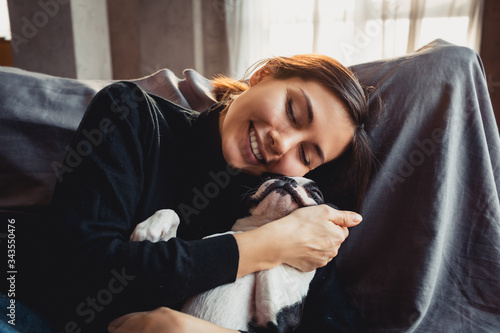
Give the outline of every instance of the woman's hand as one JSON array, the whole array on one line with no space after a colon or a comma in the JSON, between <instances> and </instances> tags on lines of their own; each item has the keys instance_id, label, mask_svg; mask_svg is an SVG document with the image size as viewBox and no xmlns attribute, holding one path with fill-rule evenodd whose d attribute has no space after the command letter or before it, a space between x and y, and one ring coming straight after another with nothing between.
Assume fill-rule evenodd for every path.
<instances>
[{"instance_id":1,"label":"woman's hand","mask_svg":"<svg viewBox=\"0 0 500 333\"><path fill-rule=\"evenodd\" d=\"M162 307L152 311L131 313L118 318L111 322L108 327L109 333L191 333L195 332L214 333L231 333L238 332L232 330L220 327L208 322L184 313L167 308Z\"/></svg>"},{"instance_id":2,"label":"woman's hand","mask_svg":"<svg viewBox=\"0 0 500 333\"><path fill-rule=\"evenodd\" d=\"M303 271L311 271L317 268L324 266L336 256L341 245L347 237L349 233L347 228L357 225L361 220L361 216L352 212L336 210L327 205L320 205L300 208L280 219L253 230L234 235L237 241L240 252L240 263L238 271L238 277L260 270L268 269L284 263Z\"/></svg>"},{"instance_id":3,"label":"woman's hand","mask_svg":"<svg viewBox=\"0 0 500 333\"><path fill-rule=\"evenodd\" d=\"M302 271L311 271L319 267L325 266L329 262L336 256L341 245L349 235L348 227L356 226L361 220L361 216L350 212L336 210L326 205L299 208L287 216L274 222L269 226L280 230L280 239L283 244L280 256L283 262Z\"/></svg>"}]
</instances>

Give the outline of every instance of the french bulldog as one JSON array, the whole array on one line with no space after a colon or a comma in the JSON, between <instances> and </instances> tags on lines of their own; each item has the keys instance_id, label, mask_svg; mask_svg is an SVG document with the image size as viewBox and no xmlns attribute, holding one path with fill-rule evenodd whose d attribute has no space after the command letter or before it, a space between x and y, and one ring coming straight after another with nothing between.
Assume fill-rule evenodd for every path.
<instances>
[{"instance_id":1,"label":"french bulldog","mask_svg":"<svg viewBox=\"0 0 500 333\"><path fill-rule=\"evenodd\" d=\"M223 285L195 296L187 300L181 311L227 328L238 330L245 330L254 329L258 327L270 329L277 332L290 332L300 324L303 304L315 272L303 272L287 265L281 265L272 269L258 272L244 276L229 284ZM317 186L313 181L303 177L286 177L280 176L265 180L249 198L249 209L250 215L236 221L230 233L247 231L283 217L300 207L322 204L324 200L322 195ZM131 236L132 241L150 240L154 242L159 241L165 241L175 236L175 232L179 223L179 218L173 210L161 210L145 221L138 224ZM215 234L207 237L215 237L223 234Z\"/></svg>"}]
</instances>

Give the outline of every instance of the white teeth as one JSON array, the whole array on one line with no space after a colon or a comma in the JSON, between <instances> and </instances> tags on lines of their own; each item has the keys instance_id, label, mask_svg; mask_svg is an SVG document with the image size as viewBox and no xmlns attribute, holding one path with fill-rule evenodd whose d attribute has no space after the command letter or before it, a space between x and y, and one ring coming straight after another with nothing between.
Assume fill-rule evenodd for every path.
<instances>
[{"instance_id":1,"label":"white teeth","mask_svg":"<svg viewBox=\"0 0 500 333\"><path fill-rule=\"evenodd\" d=\"M256 136L255 131L252 127L250 130L250 141L253 154L255 155L258 160L262 160L263 158L258 149L258 145Z\"/></svg>"}]
</instances>

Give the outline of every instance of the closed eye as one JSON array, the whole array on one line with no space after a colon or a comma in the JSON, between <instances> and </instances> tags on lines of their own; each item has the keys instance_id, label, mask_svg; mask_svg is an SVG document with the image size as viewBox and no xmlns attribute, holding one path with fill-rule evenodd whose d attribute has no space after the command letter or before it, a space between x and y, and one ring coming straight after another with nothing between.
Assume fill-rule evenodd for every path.
<instances>
[{"instance_id":1,"label":"closed eye","mask_svg":"<svg viewBox=\"0 0 500 333\"><path fill-rule=\"evenodd\" d=\"M291 97L288 97L287 102L287 113L289 118L295 126L297 124L294 111L293 108L293 102Z\"/></svg>"},{"instance_id":2,"label":"closed eye","mask_svg":"<svg viewBox=\"0 0 500 333\"><path fill-rule=\"evenodd\" d=\"M297 120L296 120L294 111L293 106L293 102L292 98L288 94L287 101L287 108L286 106L288 116L291 121L294 125L297 125ZM307 158L305 150L303 146L301 145L299 149L299 157L301 161L305 166L309 167L311 163Z\"/></svg>"},{"instance_id":3,"label":"closed eye","mask_svg":"<svg viewBox=\"0 0 500 333\"><path fill-rule=\"evenodd\" d=\"M310 161L308 160L303 146L300 146L300 150L299 148L300 154L300 158L303 164L308 167L310 166Z\"/></svg>"}]
</instances>

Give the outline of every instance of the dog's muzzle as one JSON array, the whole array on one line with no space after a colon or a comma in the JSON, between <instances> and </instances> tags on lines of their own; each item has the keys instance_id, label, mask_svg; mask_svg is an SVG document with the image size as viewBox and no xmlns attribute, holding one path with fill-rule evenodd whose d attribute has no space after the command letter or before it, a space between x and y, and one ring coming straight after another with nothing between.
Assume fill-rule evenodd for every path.
<instances>
[{"instance_id":1,"label":"dog's muzzle","mask_svg":"<svg viewBox=\"0 0 500 333\"><path fill-rule=\"evenodd\" d=\"M309 179L302 177L296 177L276 176L263 182L255 194L250 197L249 202L250 208L256 206L266 198L270 193L277 192L283 196L290 195L293 200L297 203L299 207L310 206L315 204L318 205L324 203L324 198L316 183Z\"/></svg>"}]
</instances>

